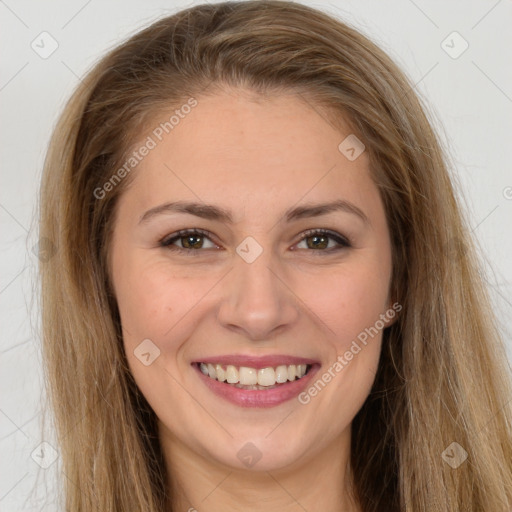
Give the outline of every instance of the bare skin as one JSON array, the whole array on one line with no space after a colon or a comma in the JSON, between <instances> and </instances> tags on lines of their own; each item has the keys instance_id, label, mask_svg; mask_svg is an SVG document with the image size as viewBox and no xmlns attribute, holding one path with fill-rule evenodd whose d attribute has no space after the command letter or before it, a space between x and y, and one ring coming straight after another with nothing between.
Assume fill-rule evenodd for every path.
<instances>
[{"instance_id":1,"label":"bare skin","mask_svg":"<svg viewBox=\"0 0 512 512\"><path fill-rule=\"evenodd\" d=\"M133 181L119 200L110 261L123 328L125 349L135 380L159 419L159 432L171 479L172 510L229 511L359 511L352 498L349 463L351 423L371 390L380 354L382 330L336 371L332 365L347 353L356 337L392 307L389 291L391 272L391 244L383 204L369 173L366 152L351 162L337 147L351 132L339 132L299 97L291 94L262 98L246 91L227 90L222 93L197 98L198 105L138 164ZM232 354L246 356L293 356L318 361L315 381L330 370L330 381L308 401L293 397L272 407L242 407L212 392L193 363L208 358ZM232 222L166 210L144 216L151 208L177 201L214 205L231 213ZM320 215L305 215L288 221L284 213L290 209L342 200L346 207ZM147 338L161 352L151 365L143 365L133 352ZM241 245L252 252L259 246L263 252L250 264L236 249L251 236L258 245ZM183 234L166 247L159 243L186 229L205 229L212 236ZM249 446L261 458L251 466L239 454ZM300 240L306 230L329 229L333 234L310 235Z\"/></svg>"}]
</instances>

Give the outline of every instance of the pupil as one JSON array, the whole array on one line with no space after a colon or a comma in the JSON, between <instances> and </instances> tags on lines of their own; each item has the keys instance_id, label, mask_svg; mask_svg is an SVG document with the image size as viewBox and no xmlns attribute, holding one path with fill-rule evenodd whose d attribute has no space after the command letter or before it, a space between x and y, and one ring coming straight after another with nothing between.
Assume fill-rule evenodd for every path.
<instances>
[{"instance_id":1,"label":"pupil","mask_svg":"<svg viewBox=\"0 0 512 512\"><path fill-rule=\"evenodd\" d=\"M184 248L198 248L201 244L200 239L202 238L199 236L194 235L190 235L186 237L185 238ZM195 238L196 242L193 241Z\"/></svg>"},{"instance_id":2,"label":"pupil","mask_svg":"<svg viewBox=\"0 0 512 512\"><path fill-rule=\"evenodd\" d=\"M325 248L327 247L326 238L325 236L313 236L309 238L313 240L313 241L309 248Z\"/></svg>"}]
</instances>

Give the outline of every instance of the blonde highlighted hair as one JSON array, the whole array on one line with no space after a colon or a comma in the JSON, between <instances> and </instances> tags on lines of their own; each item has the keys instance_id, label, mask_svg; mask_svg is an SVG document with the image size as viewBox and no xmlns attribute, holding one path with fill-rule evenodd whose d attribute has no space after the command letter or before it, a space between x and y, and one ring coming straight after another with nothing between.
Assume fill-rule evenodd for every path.
<instances>
[{"instance_id":1,"label":"blonde highlighted hair","mask_svg":"<svg viewBox=\"0 0 512 512\"><path fill-rule=\"evenodd\" d=\"M354 29L315 9L287 1L266 0L198 5L157 21L108 53L84 79L68 103L55 130L45 163L40 202L40 233L58 248L51 259L41 263L43 352L63 463L66 509L71 512L113 511L163 512L169 500L164 461L158 441L155 416L132 379L123 350L119 316L109 277L109 244L114 224L117 200L131 180L128 176L100 200L93 193L111 178L158 111L228 86L248 88L262 94L295 92L320 109L333 124L344 119L364 143L370 159L370 171L383 199L392 241L394 299L404 307L397 321L384 332L380 364L372 392L353 421L351 462L357 497L363 512L463 512L506 512L512 508L511 384L506 357L467 230L454 195L443 152L410 82L382 50ZM455 441L468 453L467 460L455 470L443 460L442 453Z\"/></svg>"}]
</instances>

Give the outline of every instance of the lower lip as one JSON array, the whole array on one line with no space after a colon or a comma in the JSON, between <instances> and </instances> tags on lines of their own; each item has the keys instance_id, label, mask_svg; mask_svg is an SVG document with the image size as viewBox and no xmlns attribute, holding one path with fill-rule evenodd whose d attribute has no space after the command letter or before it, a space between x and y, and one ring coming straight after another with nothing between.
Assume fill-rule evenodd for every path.
<instances>
[{"instance_id":1,"label":"lower lip","mask_svg":"<svg viewBox=\"0 0 512 512\"><path fill-rule=\"evenodd\" d=\"M308 373L300 379L282 384L275 388L267 390L247 390L238 388L224 382L220 382L207 376L202 373L197 364L193 364L200 377L213 393L241 407L261 407L263 408L276 406L281 404L296 397L307 387L320 366L317 364L312 365Z\"/></svg>"}]
</instances>

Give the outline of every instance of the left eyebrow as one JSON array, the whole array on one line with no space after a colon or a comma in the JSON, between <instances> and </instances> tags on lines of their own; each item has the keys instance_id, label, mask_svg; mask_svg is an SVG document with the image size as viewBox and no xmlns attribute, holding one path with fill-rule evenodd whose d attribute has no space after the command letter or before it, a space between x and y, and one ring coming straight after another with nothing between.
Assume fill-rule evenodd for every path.
<instances>
[{"instance_id":1,"label":"left eyebrow","mask_svg":"<svg viewBox=\"0 0 512 512\"><path fill-rule=\"evenodd\" d=\"M220 207L203 203L178 201L163 204L152 208L144 213L139 220L139 224L144 223L153 217L161 214L176 213L184 213L194 215L201 218L223 222L229 224L233 224L233 217L230 211ZM305 218L322 216L337 211L343 211L358 216L366 224L370 224L369 219L362 210L352 203L345 200L337 200L329 203L309 204L288 209L285 213L286 223Z\"/></svg>"},{"instance_id":2,"label":"left eyebrow","mask_svg":"<svg viewBox=\"0 0 512 512\"><path fill-rule=\"evenodd\" d=\"M287 222L309 217L315 217L338 211L342 211L356 215L366 224L370 224L369 219L362 210L352 203L344 200L337 200L329 203L319 204L307 204L303 206L299 206L288 210L285 214Z\"/></svg>"}]
</instances>

